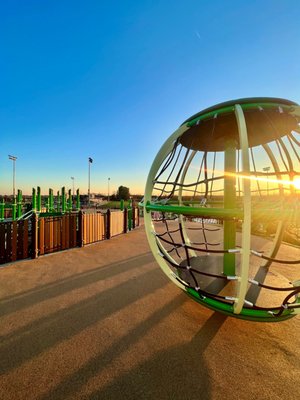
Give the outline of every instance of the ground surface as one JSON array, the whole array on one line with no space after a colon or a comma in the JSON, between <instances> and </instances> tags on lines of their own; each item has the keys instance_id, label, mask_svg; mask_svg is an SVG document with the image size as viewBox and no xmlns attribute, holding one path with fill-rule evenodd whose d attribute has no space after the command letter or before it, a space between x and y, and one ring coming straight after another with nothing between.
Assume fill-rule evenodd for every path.
<instances>
[{"instance_id":1,"label":"ground surface","mask_svg":"<svg viewBox=\"0 0 300 400\"><path fill-rule=\"evenodd\" d=\"M154 261L147 244L143 228L139 228L133 232L87 247L8 265L0 270L0 396L0 400L36 399L40 400L61 399L176 399L180 400L207 399L270 399L291 400L299 397L300 377L300 316L281 323L253 323L223 316L202 307L190 299L166 278Z\"/></svg>"}]
</instances>

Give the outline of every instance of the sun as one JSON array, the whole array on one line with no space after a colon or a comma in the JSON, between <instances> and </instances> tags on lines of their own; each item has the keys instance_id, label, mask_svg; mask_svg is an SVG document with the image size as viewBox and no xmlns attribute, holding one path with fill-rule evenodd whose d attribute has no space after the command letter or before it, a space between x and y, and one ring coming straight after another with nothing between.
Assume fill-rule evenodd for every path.
<instances>
[{"instance_id":1,"label":"sun","mask_svg":"<svg viewBox=\"0 0 300 400\"><path fill-rule=\"evenodd\" d=\"M296 189L300 190L300 178L296 178L293 182L293 184Z\"/></svg>"}]
</instances>

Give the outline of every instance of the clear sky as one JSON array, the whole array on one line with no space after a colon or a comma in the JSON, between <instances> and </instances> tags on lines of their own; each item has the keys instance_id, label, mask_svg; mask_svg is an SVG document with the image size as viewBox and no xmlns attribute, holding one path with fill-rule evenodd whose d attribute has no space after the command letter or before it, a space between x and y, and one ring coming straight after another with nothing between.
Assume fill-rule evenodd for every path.
<instances>
[{"instance_id":1,"label":"clear sky","mask_svg":"<svg viewBox=\"0 0 300 400\"><path fill-rule=\"evenodd\" d=\"M38 0L2 1L0 5L0 194L12 194L12 162L8 158L8 153L17 156L16 173L16 187L30 194L32 186L40 185L45 193L51 186L55 191L64 185L71 189L71 176L75 177L75 186L80 188L81 193L87 192L88 180L88 156L95 161L91 166L91 191L107 193L107 181L110 176L111 193L121 184L130 187L132 193L142 193L149 168L159 148L167 137L187 118L202 109L220 102L240 97L261 96L283 97L300 103L300 0L288 0L164 1Z\"/></svg>"}]
</instances>

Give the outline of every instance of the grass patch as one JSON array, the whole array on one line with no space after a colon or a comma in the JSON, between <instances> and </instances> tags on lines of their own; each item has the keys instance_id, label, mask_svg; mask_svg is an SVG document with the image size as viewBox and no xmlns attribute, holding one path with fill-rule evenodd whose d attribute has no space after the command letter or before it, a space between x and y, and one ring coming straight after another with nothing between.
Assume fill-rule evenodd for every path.
<instances>
[{"instance_id":1,"label":"grass patch","mask_svg":"<svg viewBox=\"0 0 300 400\"><path fill-rule=\"evenodd\" d=\"M101 206L101 208L106 209L120 209L120 201L111 201ZM128 201L124 201L124 207L127 208L129 203Z\"/></svg>"}]
</instances>

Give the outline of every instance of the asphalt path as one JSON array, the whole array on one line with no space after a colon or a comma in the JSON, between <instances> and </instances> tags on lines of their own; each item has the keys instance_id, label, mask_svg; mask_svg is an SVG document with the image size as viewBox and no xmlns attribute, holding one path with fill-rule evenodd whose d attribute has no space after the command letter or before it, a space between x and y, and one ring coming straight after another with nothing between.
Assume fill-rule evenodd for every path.
<instances>
[{"instance_id":1,"label":"asphalt path","mask_svg":"<svg viewBox=\"0 0 300 400\"><path fill-rule=\"evenodd\" d=\"M0 270L0 400L114 399L162 399L195 400L218 399L293 400L300 397L300 316L280 323L256 323L224 316L201 306L189 298L165 277L154 260L141 227L127 234L96 244L30 260L10 264Z\"/></svg>"}]
</instances>

